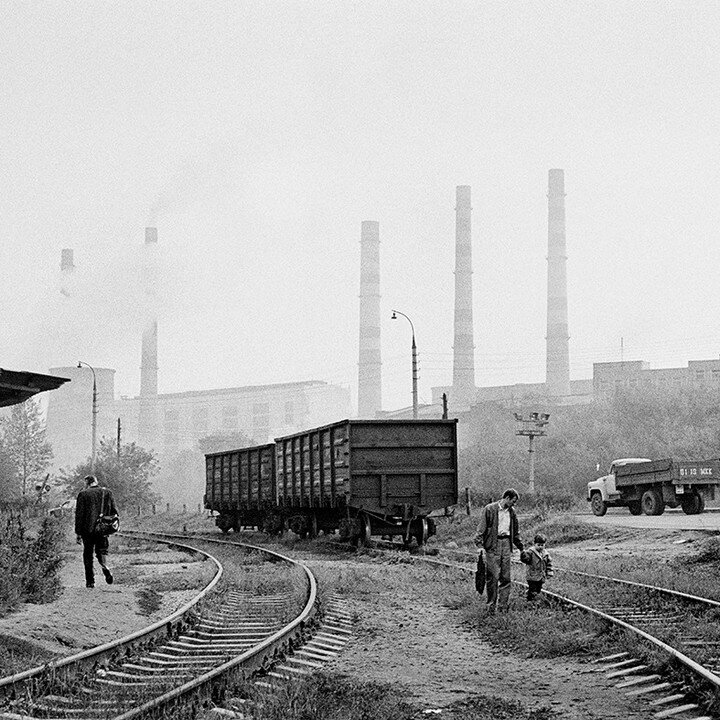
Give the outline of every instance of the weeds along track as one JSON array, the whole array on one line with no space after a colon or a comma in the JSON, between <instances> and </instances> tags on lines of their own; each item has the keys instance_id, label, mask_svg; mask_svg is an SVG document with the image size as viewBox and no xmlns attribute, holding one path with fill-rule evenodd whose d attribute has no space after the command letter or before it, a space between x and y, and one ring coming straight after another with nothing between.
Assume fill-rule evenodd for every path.
<instances>
[{"instance_id":1,"label":"weeds along track","mask_svg":"<svg viewBox=\"0 0 720 720\"><path fill-rule=\"evenodd\" d=\"M220 699L232 679L243 678L260 671L266 673L293 648L300 645L317 618L317 583L307 567L279 553L238 542L200 539L187 546L187 536L125 532L126 536L163 543L205 555L218 568L211 582L187 605L154 625L112 643L0 680L0 718L4 720L29 720L33 718L69 718L126 720L143 717L176 717L182 707L184 712L209 698ZM223 545L223 562L196 546L202 542Z\"/></svg>"}]
</instances>

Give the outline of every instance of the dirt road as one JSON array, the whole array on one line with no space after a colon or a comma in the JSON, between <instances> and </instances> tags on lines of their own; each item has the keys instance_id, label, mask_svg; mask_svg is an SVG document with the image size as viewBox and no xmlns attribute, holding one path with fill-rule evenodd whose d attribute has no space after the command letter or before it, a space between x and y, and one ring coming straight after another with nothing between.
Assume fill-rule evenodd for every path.
<instances>
[{"instance_id":1,"label":"dirt road","mask_svg":"<svg viewBox=\"0 0 720 720\"><path fill-rule=\"evenodd\" d=\"M687 515L680 509L666 509L661 516L648 516L644 515L632 516L626 508L609 508L607 514L601 518L589 513L578 514L578 518L600 525L610 526L667 530L700 530L720 532L720 508L714 508L697 515Z\"/></svg>"}]
</instances>

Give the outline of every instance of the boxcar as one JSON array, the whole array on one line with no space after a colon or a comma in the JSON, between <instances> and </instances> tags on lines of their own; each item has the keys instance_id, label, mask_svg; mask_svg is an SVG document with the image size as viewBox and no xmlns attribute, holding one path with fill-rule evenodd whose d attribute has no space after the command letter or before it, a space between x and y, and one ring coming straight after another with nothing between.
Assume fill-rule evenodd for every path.
<instances>
[{"instance_id":1,"label":"boxcar","mask_svg":"<svg viewBox=\"0 0 720 720\"><path fill-rule=\"evenodd\" d=\"M348 420L275 439L278 506L289 528L303 536L339 530L340 536L354 540L366 540L372 535L401 536L408 544L414 537L420 545L435 531L434 523L428 514L457 503L458 484L457 467L457 419L447 420Z\"/></svg>"},{"instance_id":2,"label":"boxcar","mask_svg":"<svg viewBox=\"0 0 720 720\"><path fill-rule=\"evenodd\" d=\"M257 526L261 528L273 521L274 515L272 511L276 504L275 469L275 444L264 445L206 455L206 488L204 506L216 513L216 524L224 533L232 529L238 530L243 526ZM268 526L268 530L274 529Z\"/></svg>"}]
</instances>

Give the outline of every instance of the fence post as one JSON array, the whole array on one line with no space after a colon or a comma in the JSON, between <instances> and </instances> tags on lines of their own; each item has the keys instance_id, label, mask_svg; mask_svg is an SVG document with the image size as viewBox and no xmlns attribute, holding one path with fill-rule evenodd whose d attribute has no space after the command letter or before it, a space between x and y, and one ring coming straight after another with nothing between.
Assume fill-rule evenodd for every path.
<instances>
[{"instance_id":1,"label":"fence post","mask_svg":"<svg viewBox=\"0 0 720 720\"><path fill-rule=\"evenodd\" d=\"M465 487L465 494L466 514L469 516L471 513L471 509L470 494L469 487Z\"/></svg>"},{"instance_id":2,"label":"fence post","mask_svg":"<svg viewBox=\"0 0 720 720\"><path fill-rule=\"evenodd\" d=\"M153 502L152 507L152 514L155 515L156 513L156 506Z\"/></svg>"},{"instance_id":3,"label":"fence post","mask_svg":"<svg viewBox=\"0 0 720 720\"><path fill-rule=\"evenodd\" d=\"M166 512L169 513L170 511L170 503L167 503L166 506Z\"/></svg>"}]
</instances>

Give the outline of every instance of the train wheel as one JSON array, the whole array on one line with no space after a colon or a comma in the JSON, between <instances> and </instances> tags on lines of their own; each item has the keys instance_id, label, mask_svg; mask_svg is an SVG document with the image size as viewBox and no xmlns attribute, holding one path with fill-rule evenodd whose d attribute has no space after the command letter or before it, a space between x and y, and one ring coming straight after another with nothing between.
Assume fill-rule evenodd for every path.
<instances>
[{"instance_id":1,"label":"train wheel","mask_svg":"<svg viewBox=\"0 0 720 720\"><path fill-rule=\"evenodd\" d=\"M308 518L308 534L310 539L315 539L318 535L318 524L317 517L316 513L312 512Z\"/></svg>"},{"instance_id":2,"label":"train wheel","mask_svg":"<svg viewBox=\"0 0 720 720\"><path fill-rule=\"evenodd\" d=\"M358 531L354 538L354 542L357 547L370 545L371 533L371 523L370 518L366 513L362 513L357 517Z\"/></svg>"},{"instance_id":3,"label":"train wheel","mask_svg":"<svg viewBox=\"0 0 720 720\"><path fill-rule=\"evenodd\" d=\"M656 489L652 488L644 492L641 501L643 512L649 516L659 516L664 512L665 506L661 493Z\"/></svg>"},{"instance_id":4,"label":"train wheel","mask_svg":"<svg viewBox=\"0 0 720 720\"><path fill-rule=\"evenodd\" d=\"M419 527L414 535L417 541L418 546L423 546L426 544L429 537L429 526L428 522L426 518L421 518L419 523Z\"/></svg>"},{"instance_id":5,"label":"train wheel","mask_svg":"<svg viewBox=\"0 0 720 720\"><path fill-rule=\"evenodd\" d=\"M229 530L233 527L233 519L226 515L219 515L216 519L216 525L220 530L224 534L228 534Z\"/></svg>"},{"instance_id":6,"label":"train wheel","mask_svg":"<svg viewBox=\"0 0 720 720\"><path fill-rule=\"evenodd\" d=\"M640 501L630 501L628 504L628 508L631 515L637 516L642 513L642 505Z\"/></svg>"}]
</instances>

